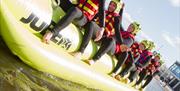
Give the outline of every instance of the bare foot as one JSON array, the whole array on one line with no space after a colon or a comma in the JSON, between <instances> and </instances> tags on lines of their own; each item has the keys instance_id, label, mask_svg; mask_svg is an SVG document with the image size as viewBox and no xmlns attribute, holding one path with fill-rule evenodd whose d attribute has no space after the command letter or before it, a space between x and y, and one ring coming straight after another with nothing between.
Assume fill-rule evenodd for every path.
<instances>
[{"instance_id":1,"label":"bare foot","mask_svg":"<svg viewBox=\"0 0 180 91\"><path fill-rule=\"evenodd\" d=\"M86 62L90 65L93 65L95 63L94 60L90 60Z\"/></svg>"},{"instance_id":2,"label":"bare foot","mask_svg":"<svg viewBox=\"0 0 180 91\"><path fill-rule=\"evenodd\" d=\"M130 81L127 77L125 80L126 85L127 84L131 83L130 82Z\"/></svg>"},{"instance_id":3,"label":"bare foot","mask_svg":"<svg viewBox=\"0 0 180 91\"><path fill-rule=\"evenodd\" d=\"M43 37L42 41L47 44L49 44L49 42L51 38L53 35L53 33L49 31L50 32L46 32L46 33Z\"/></svg>"},{"instance_id":4,"label":"bare foot","mask_svg":"<svg viewBox=\"0 0 180 91\"><path fill-rule=\"evenodd\" d=\"M81 52L77 52L73 54L75 58L79 59L80 61L82 54Z\"/></svg>"},{"instance_id":5,"label":"bare foot","mask_svg":"<svg viewBox=\"0 0 180 91\"><path fill-rule=\"evenodd\" d=\"M114 73L110 74L110 76L114 78L116 75L117 74Z\"/></svg>"},{"instance_id":6,"label":"bare foot","mask_svg":"<svg viewBox=\"0 0 180 91\"><path fill-rule=\"evenodd\" d=\"M120 75L116 75L115 78L116 79L120 81L122 80L122 77Z\"/></svg>"}]
</instances>

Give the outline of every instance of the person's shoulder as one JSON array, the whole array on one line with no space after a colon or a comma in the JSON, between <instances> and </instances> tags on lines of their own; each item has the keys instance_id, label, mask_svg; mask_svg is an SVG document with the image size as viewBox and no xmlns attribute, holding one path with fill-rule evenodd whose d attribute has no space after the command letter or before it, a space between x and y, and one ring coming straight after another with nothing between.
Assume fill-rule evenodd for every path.
<instances>
[{"instance_id":1,"label":"person's shoulder","mask_svg":"<svg viewBox=\"0 0 180 91\"><path fill-rule=\"evenodd\" d=\"M116 17L120 17L120 15L118 13L114 12L114 16Z\"/></svg>"}]
</instances>

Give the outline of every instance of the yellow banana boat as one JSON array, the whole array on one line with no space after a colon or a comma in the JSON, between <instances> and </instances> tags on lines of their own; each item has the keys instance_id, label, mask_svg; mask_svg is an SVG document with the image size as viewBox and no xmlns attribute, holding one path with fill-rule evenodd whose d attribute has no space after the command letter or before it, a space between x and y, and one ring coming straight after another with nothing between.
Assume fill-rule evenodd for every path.
<instances>
[{"instance_id":1,"label":"yellow banana boat","mask_svg":"<svg viewBox=\"0 0 180 91\"><path fill-rule=\"evenodd\" d=\"M90 66L80 60L76 59L67 52L74 52L78 48L82 38L82 34L78 30L72 23L66 28L60 32L59 36L53 39L48 45L41 42L42 37L41 33L48 28L51 28L55 22L57 22L64 14L60 7L56 6L51 7L53 4L51 0L18 0L14 1L10 0L1 0L0 6L0 12L1 22L0 33L6 43L12 52L16 55L25 63L38 70L49 73L62 78L68 80L81 84L91 88L99 89L105 91L132 91L135 89L127 85L121 83L106 74L111 72L116 62L112 60L112 58L105 54L97 63L92 66ZM85 51L85 53L83 56L84 59L91 57L96 52L97 46L91 41Z\"/></svg>"}]
</instances>

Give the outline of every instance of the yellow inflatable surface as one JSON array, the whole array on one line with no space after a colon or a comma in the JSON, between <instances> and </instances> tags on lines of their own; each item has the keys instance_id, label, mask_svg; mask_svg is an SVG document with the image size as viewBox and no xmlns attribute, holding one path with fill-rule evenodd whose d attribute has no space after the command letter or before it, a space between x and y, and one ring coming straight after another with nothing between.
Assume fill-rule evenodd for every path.
<instances>
[{"instance_id":1,"label":"yellow inflatable surface","mask_svg":"<svg viewBox=\"0 0 180 91\"><path fill-rule=\"evenodd\" d=\"M107 75L112 69L114 65L110 56L104 55L94 66L90 66L80 60L76 59L67 52L74 52L78 47L81 40L82 35L72 23L66 28L62 31L58 37L53 39L49 45L45 44L41 42L42 35L40 33L51 25L52 21L57 22L58 18L64 15L63 11L59 7L52 8L52 4L50 0L18 0L14 1L10 0L1 0L0 16L1 18L1 35L8 46L12 52L16 55L25 63L38 70L49 73L62 78L68 80L84 85L88 87L99 89L105 91L133 91L134 89L126 85L119 82ZM92 41L86 50L85 56L89 57L93 55L96 49ZM71 36L68 34L71 33Z\"/></svg>"}]
</instances>

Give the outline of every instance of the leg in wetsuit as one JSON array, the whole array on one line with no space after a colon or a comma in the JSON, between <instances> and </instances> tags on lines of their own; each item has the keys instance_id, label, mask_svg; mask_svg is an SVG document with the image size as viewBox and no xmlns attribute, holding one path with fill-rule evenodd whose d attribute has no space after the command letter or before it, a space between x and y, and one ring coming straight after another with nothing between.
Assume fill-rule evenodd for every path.
<instances>
[{"instance_id":1,"label":"leg in wetsuit","mask_svg":"<svg viewBox=\"0 0 180 91\"><path fill-rule=\"evenodd\" d=\"M111 53L113 48L114 50L115 44L115 39L113 38L104 37L102 40L102 43L100 44L102 44L97 52L92 59L96 62L98 60L100 59L98 58L102 58L100 57L106 53L111 51ZM113 54L112 52L111 54Z\"/></svg>"},{"instance_id":2,"label":"leg in wetsuit","mask_svg":"<svg viewBox=\"0 0 180 91\"><path fill-rule=\"evenodd\" d=\"M78 52L79 52L83 53L89 42L91 38L95 38L96 32L101 29L100 28L95 22L92 21L90 22L89 22L84 26L85 30L83 37L83 39L79 49L78 48Z\"/></svg>"},{"instance_id":3,"label":"leg in wetsuit","mask_svg":"<svg viewBox=\"0 0 180 91\"><path fill-rule=\"evenodd\" d=\"M120 67L124 64L128 57L128 52L121 52L123 53L119 53L115 55L118 60L118 62L116 66L115 67L112 72L115 73L117 72Z\"/></svg>"},{"instance_id":4,"label":"leg in wetsuit","mask_svg":"<svg viewBox=\"0 0 180 91\"><path fill-rule=\"evenodd\" d=\"M146 78L146 82L143 84L141 88L145 88L151 81L153 77L152 75L148 75Z\"/></svg>"},{"instance_id":5,"label":"leg in wetsuit","mask_svg":"<svg viewBox=\"0 0 180 91\"><path fill-rule=\"evenodd\" d=\"M146 78L146 82L143 84L142 88L144 88L150 83L154 76L158 74L160 72L156 72L152 75L148 75Z\"/></svg>"},{"instance_id":6,"label":"leg in wetsuit","mask_svg":"<svg viewBox=\"0 0 180 91\"><path fill-rule=\"evenodd\" d=\"M78 20L77 24L75 25L81 26L85 25L87 22L88 21L86 17L85 17L80 9L76 7L71 7L68 11L66 15L61 19L59 20L57 24L51 32L55 35L52 36L57 36L59 32L60 31L70 24L73 20L77 21Z\"/></svg>"},{"instance_id":7,"label":"leg in wetsuit","mask_svg":"<svg viewBox=\"0 0 180 91\"><path fill-rule=\"evenodd\" d=\"M136 83L135 85L138 85L146 78L147 74L146 69L143 69L139 74L140 78L139 79Z\"/></svg>"},{"instance_id":8,"label":"leg in wetsuit","mask_svg":"<svg viewBox=\"0 0 180 91\"><path fill-rule=\"evenodd\" d=\"M129 62L125 65L127 66L118 74L122 77L123 77L129 73L134 66L135 68L135 64L131 62Z\"/></svg>"},{"instance_id":9,"label":"leg in wetsuit","mask_svg":"<svg viewBox=\"0 0 180 91\"><path fill-rule=\"evenodd\" d=\"M69 0L59 0L61 1L60 6L67 14L62 18L54 28L53 32L55 37L58 33L60 29L61 30L66 27L69 23L73 22L76 26L80 27L84 27L85 28L85 32L84 33L82 42L79 49L78 48L78 52L79 52L83 53L89 42L92 37L92 36L96 34L97 30L100 30L100 28L97 24L92 21L90 21L88 22L87 18L83 15L79 8L75 7L74 3L73 5Z\"/></svg>"},{"instance_id":10,"label":"leg in wetsuit","mask_svg":"<svg viewBox=\"0 0 180 91\"><path fill-rule=\"evenodd\" d=\"M88 22L87 18L85 17L79 9L80 8L74 7L72 7L67 13L67 15L65 16L59 21L57 25L59 26L55 26L54 30L51 32L54 32L54 36L55 36L60 32L57 30L62 30L64 28L73 21L73 23L79 27L83 27L85 28L85 32L84 33L82 42L80 48L77 50L82 53L83 53L89 42L92 37L95 36L95 35L98 29L99 31L100 29L100 28L95 22L91 21Z\"/></svg>"},{"instance_id":11,"label":"leg in wetsuit","mask_svg":"<svg viewBox=\"0 0 180 91\"><path fill-rule=\"evenodd\" d=\"M75 5L70 2L70 0L60 0L60 5L59 5L63 10L63 11L67 13L69 9L75 6Z\"/></svg>"},{"instance_id":12,"label":"leg in wetsuit","mask_svg":"<svg viewBox=\"0 0 180 91\"><path fill-rule=\"evenodd\" d=\"M140 71L139 72L135 66L134 69L133 67L130 73L130 76L128 77L131 83L137 76L138 76Z\"/></svg>"}]
</instances>

